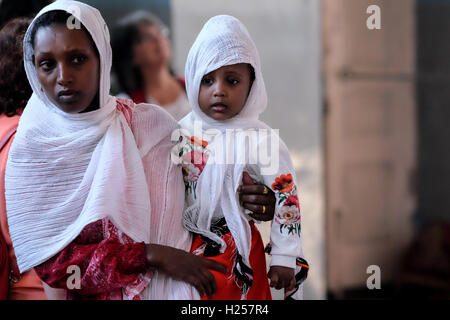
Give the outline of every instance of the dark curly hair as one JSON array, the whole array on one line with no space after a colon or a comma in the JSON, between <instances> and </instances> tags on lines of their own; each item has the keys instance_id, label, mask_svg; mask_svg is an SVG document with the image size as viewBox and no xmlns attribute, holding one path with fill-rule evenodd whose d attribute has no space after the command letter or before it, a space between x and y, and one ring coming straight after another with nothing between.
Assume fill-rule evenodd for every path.
<instances>
[{"instance_id":1,"label":"dark curly hair","mask_svg":"<svg viewBox=\"0 0 450 320\"><path fill-rule=\"evenodd\" d=\"M0 0L0 29L10 21L15 18L22 17L28 17L32 18L44 7L52 3L54 0Z\"/></svg>"},{"instance_id":2,"label":"dark curly hair","mask_svg":"<svg viewBox=\"0 0 450 320\"><path fill-rule=\"evenodd\" d=\"M27 79L24 67L23 58L23 38L28 27L31 22L31 18L16 18L7 23L0 31L0 114L5 114L9 116L17 115L24 108L32 93L32 90Z\"/></svg>"}]
</instances>

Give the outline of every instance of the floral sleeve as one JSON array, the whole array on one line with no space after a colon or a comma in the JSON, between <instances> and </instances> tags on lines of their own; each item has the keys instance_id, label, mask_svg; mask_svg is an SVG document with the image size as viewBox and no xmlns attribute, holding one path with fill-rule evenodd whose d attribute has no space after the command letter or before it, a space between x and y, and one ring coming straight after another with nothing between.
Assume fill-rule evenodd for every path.
<instances>
[{"instance_id":1,"label":"floral sleeve","mask_svg":"<svg viewBox=\"0 0 450 320\"><path fill-rule=\"evenodd\" d=\"M300 219L301 221L299 200L297 193L297 188L294 183L294 179L291 173L283 174L276 178L274 182L271 186L272 190L275 192L277 200L276 211L274 218L280 227L280 233L286 232L289 234L296 234L300 237L301 230Z\"/></svg>"},{"instance_id":2,"label":"floral sleeve","mask_svg":"<svg viewBox=\"0 0 450 320\"><path fill-rule=\"evenodd\" d=\"M276 202L274 218L272 222L270 239L271 255L271 266L275 265L295 268L297 258L302 256L300 203L294 168L287 148L284 143L280 139L279 150L279 157L276 157L277 161L273 174L261 174L262 179L264 184L272 189L276 198Z\"/></svg>"},{"instance_id":3,"label":"floral sleeve","mask_svg":"<svg viewBox=\"0 0 450 320\"><path fill-rule=\"evenodd\" d=\"M174 151L174 155L178 160L182 167L184 181L185 185L186 199L188 203L196 199L197 197L196 189L197 185L197 181L207 162L209 157L209 151L207 148L208 142L200 139L194 136L187 136L181 134L176 147Z\"/></svg>"}]
</instances>

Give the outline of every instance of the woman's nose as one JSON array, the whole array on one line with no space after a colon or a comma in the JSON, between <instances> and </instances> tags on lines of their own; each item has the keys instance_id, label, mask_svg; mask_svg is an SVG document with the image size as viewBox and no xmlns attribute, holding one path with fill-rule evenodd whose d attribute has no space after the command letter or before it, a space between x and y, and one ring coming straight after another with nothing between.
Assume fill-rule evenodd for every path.
<instances>
[{"instance_id":1,"label":"woman's nose","mask_svg":"<svg viewBox=\"0 0 450 320\"><path fill-rule=\"evenodd\" d=\"M73 76L71 71L69 67L63 64L61 64L58 66L58 70L57 81L61 86L66 86L72 83L73 81Z\"/></svg>"}]
</instances>

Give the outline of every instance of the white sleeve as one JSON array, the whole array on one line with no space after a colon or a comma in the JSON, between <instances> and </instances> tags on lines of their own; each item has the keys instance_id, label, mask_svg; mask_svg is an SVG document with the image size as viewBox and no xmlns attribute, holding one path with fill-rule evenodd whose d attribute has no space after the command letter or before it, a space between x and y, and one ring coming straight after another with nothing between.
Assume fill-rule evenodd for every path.
<instances>
[{"instance_id":1,"label":"white sleeve","mask_svg":"<svg viewBox=\"0 0 450 320\"><path fill-rule=\"evenodd\" d=\"M271 227L270 243L271 247L271 259L270 266L283 266L296 269L296 257L302 257L301 226L300 207L295 172L287 147L277 135L278 144L271 143L277 153L271 152L270 163L269 167L267 160L265 163L259 162L261 176L264 184L271 189L275 194L276 199L275 212Z\"/></svg>"}]
</instances>

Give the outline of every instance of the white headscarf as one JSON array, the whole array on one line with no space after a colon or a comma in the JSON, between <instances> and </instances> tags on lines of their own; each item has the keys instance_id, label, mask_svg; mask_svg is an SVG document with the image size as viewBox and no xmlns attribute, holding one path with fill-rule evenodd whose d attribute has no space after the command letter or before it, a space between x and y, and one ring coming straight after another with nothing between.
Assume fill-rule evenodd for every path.
<instances>
[{"instance_id":1,"label":"white headscarf","mask_svg":"<svg viewBox=\"0 0 450 320\"><path fill-rule=\"evenodd\" d=\"M227 129L270 129L267 125L258 120L259 115L263 112L267 105L267 95L262 75L259 55L255 45L244 25L236 18L226 15L220 15L212 18L205 24L195 41L189 52L186 64L185 73L186 86L188 98L193 111L180 121L181 126L189 131L191 135L196 134L194 127L201 121L203 130L217 129L222 133L212 138L214 143L207 145L211 152L211 156L215 157L216 163L207 163L197 182L197 193L200 201L185 210L184 225L191 231L202 234L222 245L222 253L226 245L221 238L209 231L212 217L217 208L221 210L234 239L239 253L242 257L245 264L250 267L249 259L251 244L251 231L245 214L239 204L237 189L241 182L245 163L242 158L249 154L240 136L236 135L231 139L227 140L225 134ZM204 75L221 67L239 63L248 63L254 68L255 78L245 105L238 115L225 121L218 121L211 118L201 111L198 102L200 84ZM235 151L235 164L225 164L226 150L230 151L232 147ZM208 140L208 135L201 138Z\"/></svg>"},{"instance_id":2,"label":"white headscarf","mask_svg":"<svg viewBox=\"0 0 450 320\"><path fill-rule=\"evenodd\" d=\"M116 110L116 99L109 95L110 84L111 52L108 29L99 11L83 3L75 1L56 1L40 11L29 27L24 40L25 68L33 93L20 120L19 127L10 151L5 176L6 202L9 228L20 272L24 272L45 261L68 245L91 222L107 217L122 231L136 241L148 243L150 238L150 199L141 158L133 134L122 113ZM91 112L74 114L64 113L48 99L38 80L32 60L33 49L30 43L31 32L38 17L52 10L61 10L74 14L88 30L98 50L100 57L100 83L99 87L100 109Z\"/></svg>"}]
</instances>

